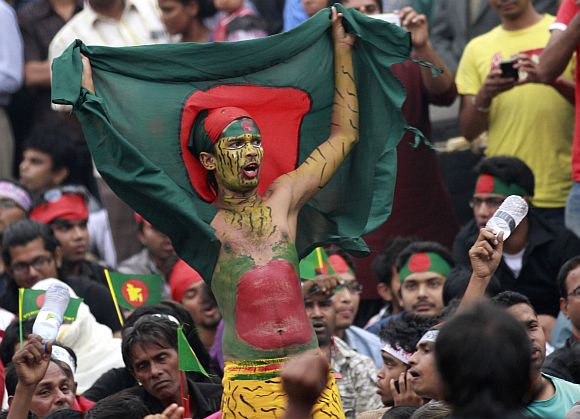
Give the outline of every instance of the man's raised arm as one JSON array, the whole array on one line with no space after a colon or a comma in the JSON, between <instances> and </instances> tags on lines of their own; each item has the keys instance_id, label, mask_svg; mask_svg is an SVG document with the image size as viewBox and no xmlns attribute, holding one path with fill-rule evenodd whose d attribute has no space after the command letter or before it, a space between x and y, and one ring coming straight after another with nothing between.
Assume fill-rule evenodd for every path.
<instances>
[{"instance_id":1,"label":"man's raised arm","mask_svg":"<svg viewBox=\"0 0 580 419\"><path fill-rule=\"evenodd\" d=\"M358 127L359 123L358 102L352 59L352 50L355 40L354 36L346 33L342 24L342 17L333 6L332 11L332 33L334 42L335 74L335 93L332 116L330 137L313 151L307 159L294 171L283 177L279 180L282 185L290 183L292 191L292 199L291 208L297 211L320 189L326 185L358 140Z\"/></svg>"}]
</instances>

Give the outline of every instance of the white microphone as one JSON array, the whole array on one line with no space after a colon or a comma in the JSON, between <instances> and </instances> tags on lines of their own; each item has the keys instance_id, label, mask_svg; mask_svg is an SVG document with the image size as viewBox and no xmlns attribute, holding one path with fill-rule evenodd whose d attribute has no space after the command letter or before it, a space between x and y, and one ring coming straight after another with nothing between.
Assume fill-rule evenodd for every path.
<instances>
[{"instance_id":1,"label":"white microphone","mask_svg":"<svg viewBox=\"0 0 580 419\"><path fill-rule=\"evenodd\" d=\"M521 222L528 212L528 204L522 197L515 195L511 195L506 198L490 220L486 223L486 227L492 229L496 235L503 231L503 236L504 242L508 238L515 229Z\"/></svg>"},{"instance_id":2,"label":"white microphone","mask_svg":"<svg viewBox=\"0 0 580 419\"><path fill-rule=\"evenodd\" d=\"M63 322L65 312L70 299L70 294L68 288L63 284L53 284L47 289L43 306L39 312L33 325L33 333L39 335L42 339L53 342L56 338L60 327Z\"/></svg>"}]
</instances>

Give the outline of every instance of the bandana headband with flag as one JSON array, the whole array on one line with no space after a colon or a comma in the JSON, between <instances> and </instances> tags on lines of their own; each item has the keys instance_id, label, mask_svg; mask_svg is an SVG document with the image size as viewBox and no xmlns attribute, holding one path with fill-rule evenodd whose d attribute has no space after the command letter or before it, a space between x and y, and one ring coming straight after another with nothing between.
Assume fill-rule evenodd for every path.
<instances>
[{"instance_id":1,"label":"bandana headband with flag","mask_svg":"<svg viewBox=\"0 0 580 419\"><path fill-rule=\"evenodd\" d=\"M514 183L508 183L496 176L488 174L483 174L478 177L475 189L475 193L490 193L507 196L513 195L524 196L531 196L531 194L518 184Z\"/></svg>"},{"instance_id":2,"label":"bandana headband with flag","mask_svg":"<svg viewBox=\"0 0 580 419\"><path fill-rule=\"evenodd\" d=\"M444 326L444 322L436 325L429 329L421 338L417 344L417 345L428 342L435 343L437 339L440 332L440 329Z\"/></svg>"},{"instance_id":3,"label":"bandana headband with flag","mask_svg":"<svg viewBox=\"0 0 580 419\"><path fill-rule=\"evenodd\" d=\"M445 259L435 252L414 253L406 262L399 272L400 280L402 282L410 275L414 273L427 272L434 272L442 275L446 278L452 268L450 264Z\"/></svg>"},{"instance_id":4,"label":"bandana headband with flag","mask_svg":"<svg viewBox=\"0 0 580 419\"><path fill-rule=\"evenodd\" d=\"M47 201L36 206L31 212L29 217L31 220L46 224L50 223L56 219L71 220L83 220L88 219L89 212L87 204L84 197L78 194L62 194L59 198L53 201Z\"/></svg>"},{"instance_id":5,"label":"bandana headband with flag","mask_svg":"<svg viewBox=\"0 0 580 419\"><path fill-rule=\"evenodd\" d=\"M387 342L381 350L389 354L399 360L405 364L409 364L409 361L410 357L414 354L407 352L401 348L395 348L391 345Z\"/></svg>"}]
</instances>

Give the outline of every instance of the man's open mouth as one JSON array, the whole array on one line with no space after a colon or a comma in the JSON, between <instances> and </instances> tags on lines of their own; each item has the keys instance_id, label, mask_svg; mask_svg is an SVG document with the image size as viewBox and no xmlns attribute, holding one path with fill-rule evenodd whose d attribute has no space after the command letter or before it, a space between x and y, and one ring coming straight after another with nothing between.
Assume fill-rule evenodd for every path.
<instances>
[{"instance_id":1,"label":"man's open mouth","mask_svg":"<svg viewBox=\"0 0 580 419\"><path fill-rule=\"evenodd\" d=\"M250 163L242 167L242 169L243 173L246 178L252 179L258 176L259 166L257 163Z\"/></svg>"}]
</instances>

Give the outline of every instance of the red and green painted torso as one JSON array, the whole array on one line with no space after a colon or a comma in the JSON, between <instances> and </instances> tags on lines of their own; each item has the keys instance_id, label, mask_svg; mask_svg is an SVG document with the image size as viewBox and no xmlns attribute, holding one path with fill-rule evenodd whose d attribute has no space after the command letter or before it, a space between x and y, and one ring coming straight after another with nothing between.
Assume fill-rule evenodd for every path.
<instances>
[{"instance_id":1,"label":"red and green painted torso","mask_svg":"<svg viewBox=\"0 0 580 419\"><path fill-rule=\"evenodd\" d=\"M295 246L287 230L274 222L271 208L260 200L256 204L246 207L241 211L219 210L212 224L222 245L211 285L226 324L222 341L226 360L247 360L286 357L318 346L316 337L305 312L298 273L298 257Z\"/></svg>"}]
</instances>

